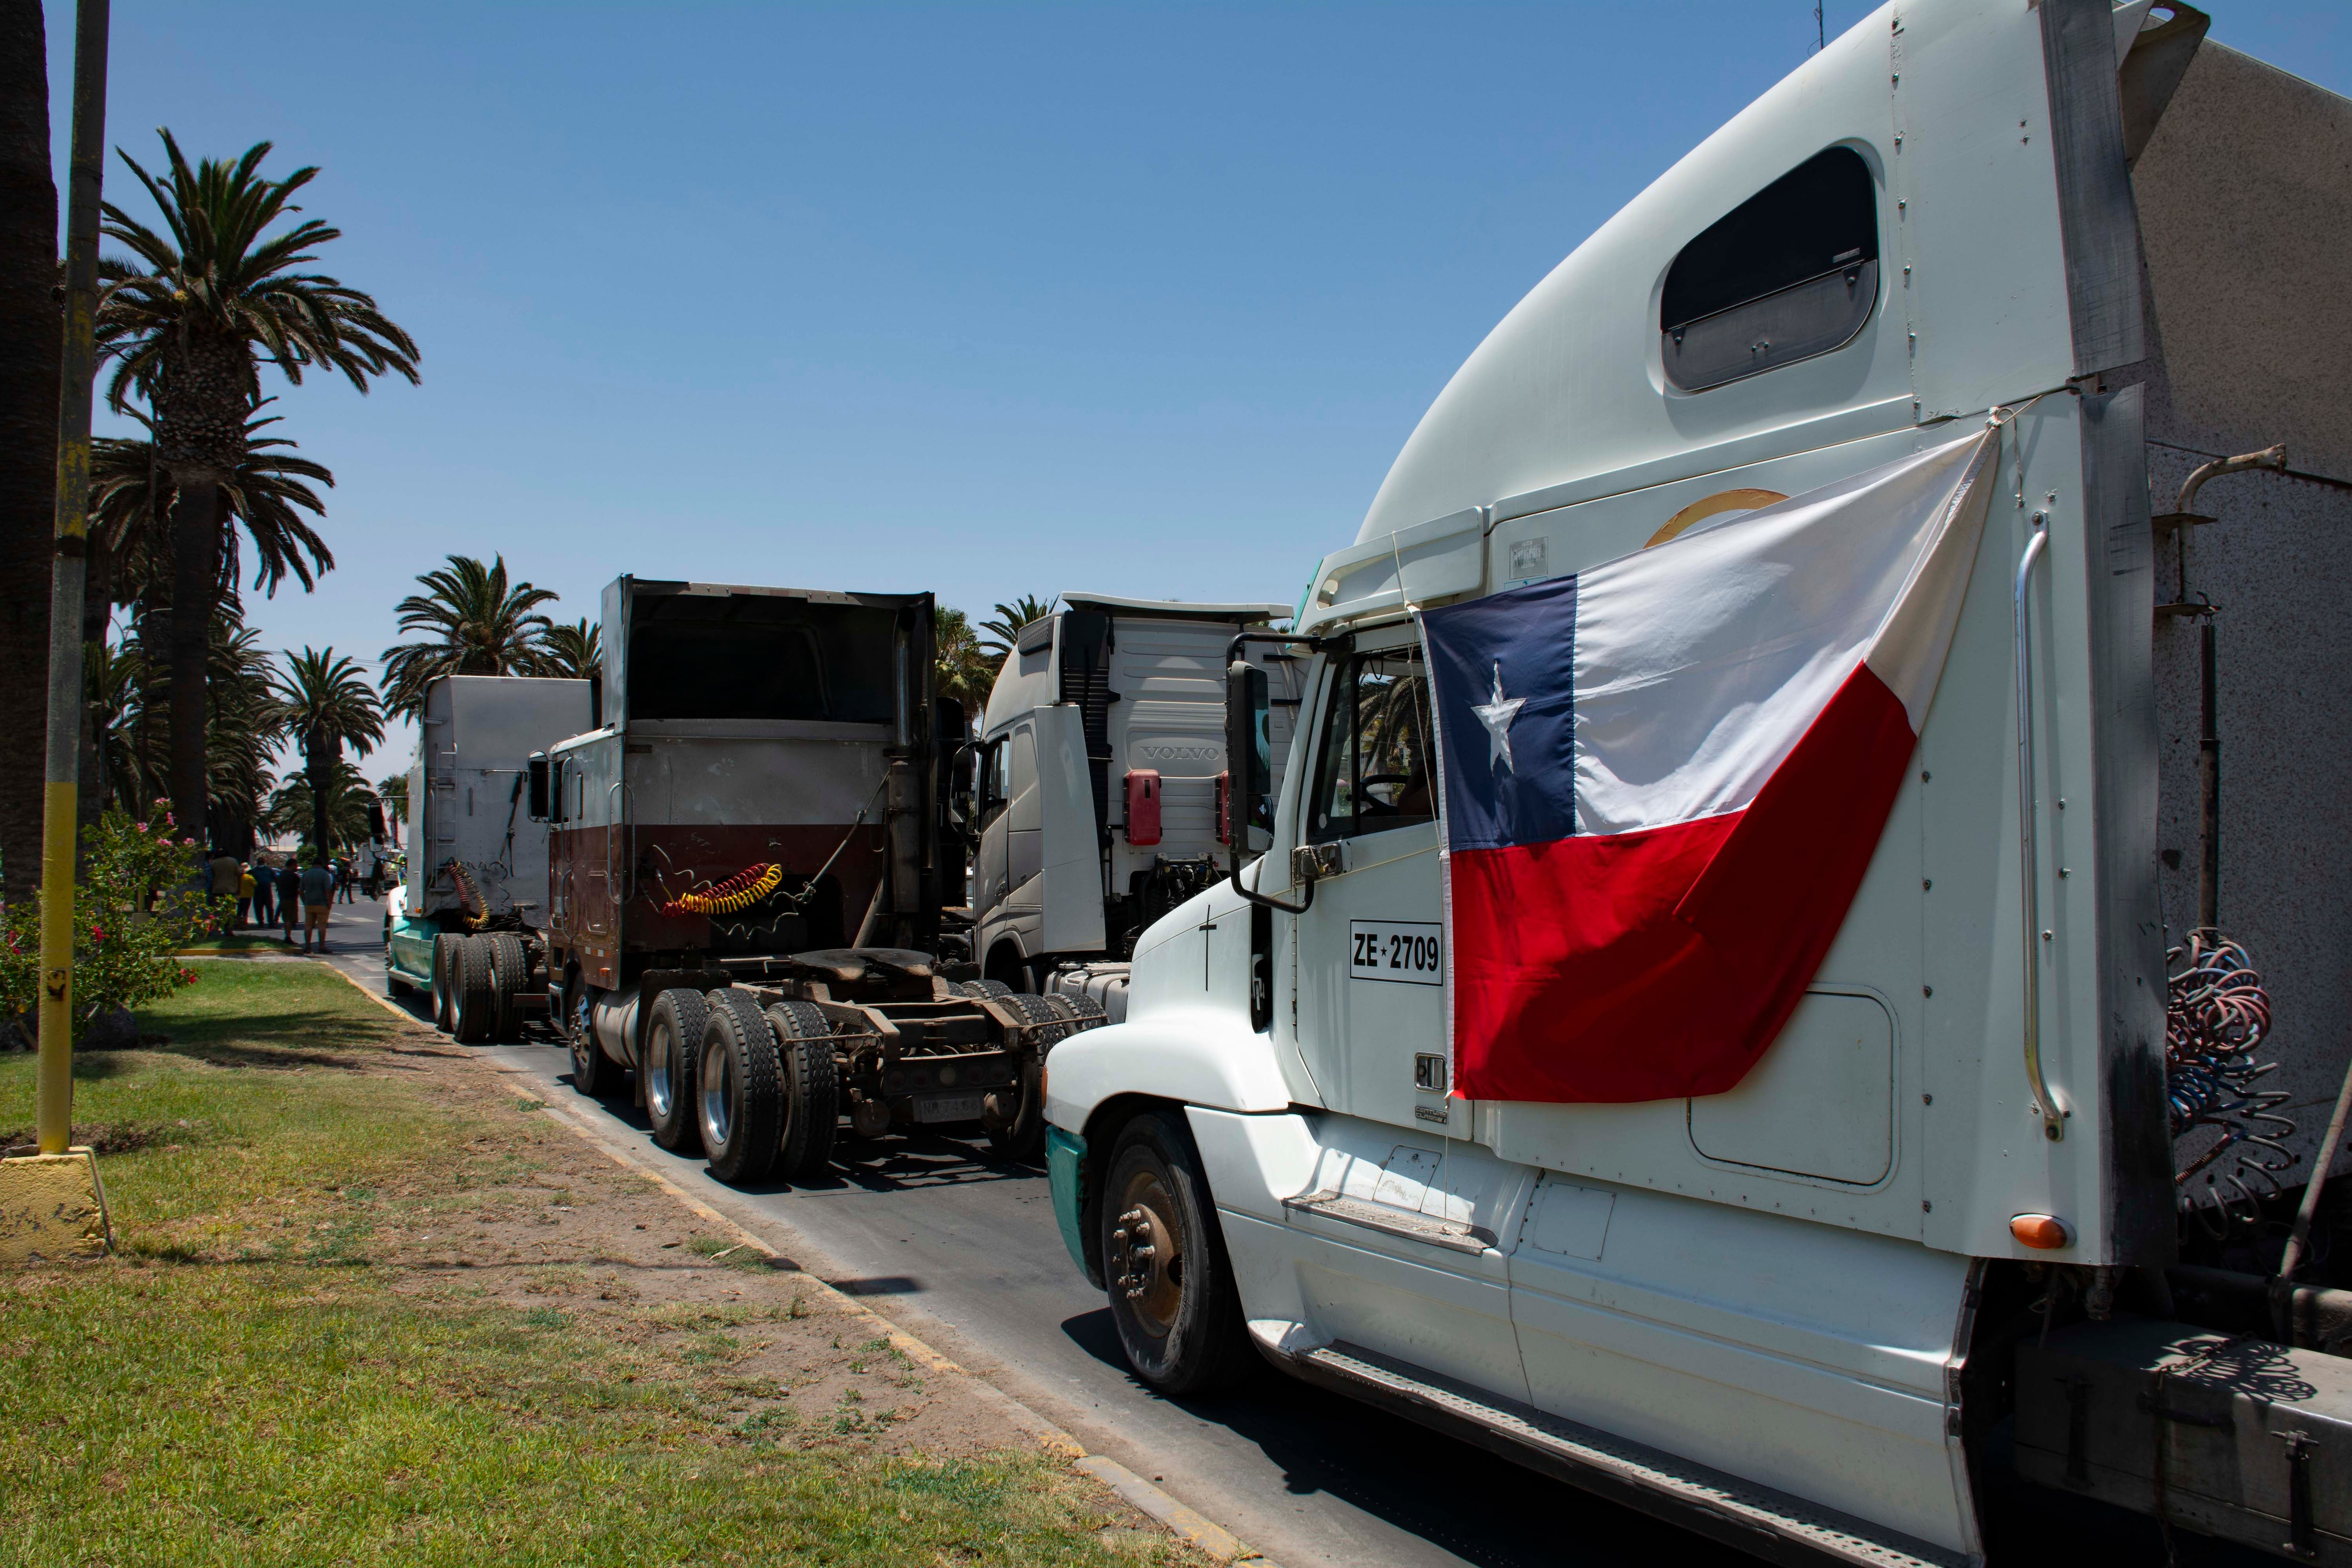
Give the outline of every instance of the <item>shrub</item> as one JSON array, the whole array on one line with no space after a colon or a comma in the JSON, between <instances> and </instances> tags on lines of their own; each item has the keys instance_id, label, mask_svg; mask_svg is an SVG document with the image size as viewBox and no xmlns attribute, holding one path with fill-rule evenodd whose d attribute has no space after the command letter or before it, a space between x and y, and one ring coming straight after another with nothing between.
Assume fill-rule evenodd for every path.
<instances>
[{"instance_id":1,"label":"shrub","mask_svg":"<svg viewBox=\"0 0 2352 1568\"><path fill-rule=\"evenodd\" d=\"M85 872L78 883L72 985L74 1032L78 1040L95 1018L164 996L198 979L173 953L223 923L234 908L234 900L204 895L203 855L194 837L176 837L168 801L156 802L157 820L134 822L120 808L108 810L85 837ZM0 917L0 1019L24 1015L29 1035L39 995L40 895L8 907Z\"/></svg>"}]
</instances>

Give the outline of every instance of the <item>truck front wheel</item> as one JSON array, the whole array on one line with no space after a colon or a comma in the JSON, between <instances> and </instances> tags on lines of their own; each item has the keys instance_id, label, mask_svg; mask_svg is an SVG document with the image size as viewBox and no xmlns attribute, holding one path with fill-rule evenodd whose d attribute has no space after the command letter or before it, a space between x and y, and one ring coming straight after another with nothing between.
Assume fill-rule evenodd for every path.
<instances>
[{"instance_id":1,"label":"truck front wheel","mask_svg":"<svg viewBox=\"0 0 2352 1568\"><path fill-rule=\"evenodd\" d=\"M593 1019L593 992L576 974L568 984L565 994L565 1026L572 1061L573 1087L578 1093L596 1100L615 1092L624 1079L625 1068L604 1055L595 1036Z\"/></svg>"},{"instance_id":2,"label":"truck front wheel","mask_svg":"<svg viewBox=\"0 0 2352 1568\"><path fill-rule=\"evenodd\" d=\"M697 1074L699 1131L706 1156L714 1173L731 1185L757 1182L771 1174L779 1152L782 1092L777 1045L772 1025L747 993L730 987L710 993Z\"/></svg>"},{"instance_id":3,"label":"truck front wheel","mask_svg":"<svg viewBox=\"0 0 2352 1568\"><path fill-rule=\"evenodd\" d=\"M646 1107L655 1142L673 1152L688 1152L698 1137L696 1068L708 1023L708 1009L702 994L688 987L672 987L662 992L655 1003L645 1031L643 1065Z\"/></svg>"},{"instance_id":4,"label":"truck front wheel","mask_svg":"<svg viewBox=\"0 0 2352 1568\"><path fill-rule=\"evenodd\" d=\"M1100 1212L1101 1248L1109 1307L1125 1354L1138 1375L1163 1393L1179 1396L1211 1392L1233 1383L1252 1363L1245 1324L1197 1152L1182 1121L1167 1112L1150 1112L1129 1121L1118 1135L1108 1166Z\"/></svg>"},{"instance_id":5,"label":"truck front wheel","mask_svg":"<svg viewBox=\"0 0 2352 1568\"><path fill-rule=\"evenodd\" d=\"M430 992L435 1026L445 1034L454 1034L457 1026L457 996L460 983L460 952L464 938L453 933L440 932L434 936L431 954Z\"/></svg>"}]
</instances>

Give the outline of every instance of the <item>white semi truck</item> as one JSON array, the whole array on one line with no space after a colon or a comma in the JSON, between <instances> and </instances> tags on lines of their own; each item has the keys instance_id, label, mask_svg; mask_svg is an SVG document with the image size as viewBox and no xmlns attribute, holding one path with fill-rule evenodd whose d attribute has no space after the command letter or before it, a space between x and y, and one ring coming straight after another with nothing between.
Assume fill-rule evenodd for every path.
<instances>
[{"instance_id":1,"label":"white semi truck","mask_svg":"<svg viewBox=\"0 0 2352 1568\"><path fill-rule=\"evenodd\" d=\"M386 988L395 997L414 987L430 992L436 1026L466 1043L518 1040L525 1016L545 1012L549 827L528 809L530 759L550 744L595 725L596 694L588 680L543 678L449 676L430 683L418 716L419 744L408 778L409 839L406 879L388 900L384 924Z\"/></svg>"},{"instance_id":2,"label":"white semi truck","mask_svg":"<svg viewBox=\"0 0 2352 1568\"><path fill-rule=\"evenodd\" d=\"M986 976L1017 987L1093 996L1117 1019L1123 1010L1125 962L1141 931L1216 879L1227 832L1223 669L1234 636L1290 617L1292 606L1274 604L1191 604L1066 592L1055 611L1021 628L991 690L977 749L972 953ZM1249 656L1267 668L1275 692L1271 739L1277 774L1286 758L1298 689L1297 662L1277 646L1249 644Z\"/></svg>"},{"instance_id":3,"label":"white semi truck","mask_svg":"<svg viewBox=\"0 0 2352 1568\"><path fill-rule=\"evenodd\" d=\"M1124 1021L1060 1045L1046 1086L1052 1194L1073 1262L1101 1287L1133 1369L1172 1394L1208 1390L1259 1359L1770 1559L1878 1564L2162 1558L2161 1527L2309 1561L2352 1562L2352 1295L2295 1277L2314 1211L2261 1176L2294 1149L2254 1088L2259 982L2210 963L2213 896L2182 900L2179 865L2216 864L2215 689L2208 653L2202 752L2177 678L2200 626L2239 611L2199 591L2252 513L2303 509L2301 539L2344 538L2345 259L2352 105L2210 43L2189 7L2081 0L1906 0L1874 12L1702 143L1570 254L1475 350L1403 447L1353 543L1323 558L1286 651L1303 660L1299 766L1235 776L1234 872L1141 933ZM1454 923L1429 704L1433 615L1549 584L1553 597L1758 525L1975 434L1993 442L1963 495L1981 508L1941 659L1836 934L1769 1047L1728 1090L1651 1097L1464 1098L1454 1024L1493 964L1558 933L1485 925L1485 952L1447 952ZM1527 711L1526 669L1478 674L1468 766L1513 776L1572 768L1578 805L1654 780L1584 776L1585 721ZM2237 473L2210 434L2276 419L2310 432L2321 470L2150 496L2150 475ZM2342 687L2313 682L2245 798L2342 773ZM2310 921L2345 903L2340 858L2293 832L2244 847L2243 903L2303 877ZM2341 549L2246 582L2343 661ZM1269 721L1261 678L1234 665L1227 721L1240 745ZM1659 1048L1642 1030L1564 1041L1540 1043L1600 1059ZM1835 569L1769 589L1766 606L1841 588ZM2220 730L2264 700L2252 679L2224 688ZM1580 683L1616 654L1560 646ZM1784 654L1761 644L1702 651L1730 664ZM2227 1050L2199 1045L2233 996ZM2245 1190L2213 1200L2210 1152Z\"/></svg>"}]
</instances>

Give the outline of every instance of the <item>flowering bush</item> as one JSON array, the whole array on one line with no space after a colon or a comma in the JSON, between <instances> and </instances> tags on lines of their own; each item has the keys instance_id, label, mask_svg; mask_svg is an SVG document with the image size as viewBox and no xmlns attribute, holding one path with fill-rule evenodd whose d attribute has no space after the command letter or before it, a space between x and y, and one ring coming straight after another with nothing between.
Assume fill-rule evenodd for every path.
<instances>
[{"instance_id":1,"label":"flowering bush","mask_svg":"<svg viewBox=\"0 0 2352 1568\"><path fill-rule=\"evenodd\" d=\"M158 802L156 822L132 822L120 809L110 809L86 837L86 870L78 885L72 1000L77 1040L96 1017L167 995L199 977L173 955L221 925L234 910L234 899L206 897L202 857L193 837L176 837L168 802ZM22 1014L29 1036L39 999L39 898L9 906L0 919L0 1020Z\"/></svg>"}]
</instances>

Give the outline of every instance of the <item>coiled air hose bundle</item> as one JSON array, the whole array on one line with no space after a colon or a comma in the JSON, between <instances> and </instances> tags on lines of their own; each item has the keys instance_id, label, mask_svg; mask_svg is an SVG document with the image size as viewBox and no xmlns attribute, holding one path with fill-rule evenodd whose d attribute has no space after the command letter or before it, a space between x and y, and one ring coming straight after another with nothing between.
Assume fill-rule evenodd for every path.
<instances>
[{"instance_id":1,"label":"coiled air hose bundle","mask_svg":"<svg viewBox=\"0 0 2352 1568\"><path fill-rule=\"evenodd\" d=\"M2186 946L2168 952L2167 1090L2172 1135L2176 1141L2199 1129L2213 1130L2213 1141L2175 1173L2180 1208L2217 1241L2260 1220L2260 1202L2282 1192L2277 1177L2300 1159L2283 1141L2296 1132L2296 1122L2277 1111L2291 1097L2287 1090L2259 1087L2279 1063L2255 1060L2271 1027L2270 1002L2261 978L2242 947L2209 929L2191 931Z\"/></svg>"},{"instance_id":2,"label":"coiled air hose bundle","mask_svg":"<svg viewBox=\"0 0 2352 1568\"><path fill-rule=\"evenodd\" d=\"M446 862L443 868L459 892L462 908L466 910L466 922L469 930L479 931L488 925L489 914L486 900L473 876L461 861L454 857Z\"/></svg>"},{"instance_id":3,"label":"coiled air hose bundle","mask_svg":"<svg viewBox=\"0 0 2352 1568\"><path fill-rule=\"evenodd\" d=\"M737 913L769 896L780 886L782 873L780 863L751 866L728 879L701 890L688 893L660 905L660 913L674 917L692 913L719 915Z\"/></svg>"}]
</instances>

